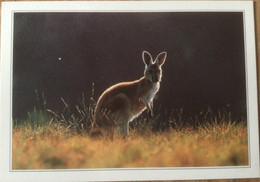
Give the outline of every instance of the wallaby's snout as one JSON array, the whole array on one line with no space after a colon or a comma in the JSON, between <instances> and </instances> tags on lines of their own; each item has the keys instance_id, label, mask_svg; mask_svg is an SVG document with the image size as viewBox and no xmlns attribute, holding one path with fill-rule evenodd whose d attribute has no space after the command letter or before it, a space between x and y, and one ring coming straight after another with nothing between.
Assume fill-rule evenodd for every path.
<instances>
[{"instance_id":1,"label":"wallaby's snout","mask_svg":"<svg viewBox=\"0 0 260 182\"><path fill-rule=\"evenodd\" d=\"M150 81L154 83L159 82L161 81L162 73L161 75L161 70L157 64L155 62L153 65L147 66L146 70L145 71L145 77L150 80Z\"/></svg>"}]
</instances>

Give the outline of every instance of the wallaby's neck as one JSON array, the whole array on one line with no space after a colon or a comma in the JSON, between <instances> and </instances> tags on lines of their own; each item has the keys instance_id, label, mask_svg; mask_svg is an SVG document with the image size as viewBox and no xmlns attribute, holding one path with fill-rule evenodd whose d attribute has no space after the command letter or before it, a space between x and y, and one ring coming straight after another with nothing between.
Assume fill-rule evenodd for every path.
<instances>
[{"instance_id":1,"label":"wallaby's neck","mask_svg":"<svg viewBox=\"0 0 260 182\"><path fill-rule=\"evenodd\" d=\"M144 77L143 77L138 80L139 84L137 92L141 95L148 94L146 93L153 92L157 92L160 86L160 83L158 82L155 83L148 79Z\"/></svg>"},{"instance_id":2,"label":"wallaby's neck","mask_svg":"<svg viewBox=\"0 0 260 182\"><path fill-rule=\"evenodd\" d=\"M161 83L159 82L152 82L152 81L148 79L143 76L143 77L139 79L140 83L144 85L151 85L151 86L155 85L159 85Z\"/></svg>"}]
</instances>

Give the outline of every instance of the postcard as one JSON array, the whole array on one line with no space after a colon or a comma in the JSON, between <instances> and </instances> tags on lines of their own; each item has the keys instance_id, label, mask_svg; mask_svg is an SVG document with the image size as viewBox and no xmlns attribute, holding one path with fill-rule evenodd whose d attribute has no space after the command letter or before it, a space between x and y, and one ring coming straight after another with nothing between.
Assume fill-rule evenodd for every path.
<instances>
[{"instance_id":1,"label":"postcard","mask_svg":"<svg viewBox=\"0 0 260 182\"><path fill-rule=\"evenodd\" d=\"M254 16L253 2L247 1L137 1L39 2L2 2L1 39L1 178L7 181L121 181L211 179L254 178L259 177L259 149L258 110Z\"/></svg>"}]
</instances>

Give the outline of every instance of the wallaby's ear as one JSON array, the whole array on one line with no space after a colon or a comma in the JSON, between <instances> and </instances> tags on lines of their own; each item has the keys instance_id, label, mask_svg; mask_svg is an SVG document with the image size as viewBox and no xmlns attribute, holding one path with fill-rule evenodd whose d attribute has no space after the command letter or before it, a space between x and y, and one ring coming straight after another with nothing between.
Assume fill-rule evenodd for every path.
<instances>
[{"instance_id":1,"label":"wallaby's ear","mask_svg":"<svg viewBox=\"0 0 260 182\"><path fill-rule=\"evenodd\" d=\"M156 57L155 61L156 61L158 65L162 66L164 63L166 59L167 55L167 53L166 52L162 52Z\"/></svg>"},{"instance_id":2,"label":"wallaby's ear","mask_svg":"<svg viewBox=\"0 0 260 182\"><path fill-rule=\"evenodd\" d=\"M151 54L146 51L143 51L142 56L143 62L147 65L148 65L152 64L152 60L153 62Z\"/></svg>"}]
</instances>

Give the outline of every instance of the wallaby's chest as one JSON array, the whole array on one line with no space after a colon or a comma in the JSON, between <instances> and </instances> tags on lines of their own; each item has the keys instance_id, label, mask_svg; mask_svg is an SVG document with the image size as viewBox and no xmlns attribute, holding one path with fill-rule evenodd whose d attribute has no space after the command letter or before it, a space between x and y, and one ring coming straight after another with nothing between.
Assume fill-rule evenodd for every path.
<instances>
[{"instance_id":1,"label":"wallaby's chest","mask_svg":"<svg viewBox=\"0 0 260 182\"><path fill-rule=\"evenodd\" d=\"M147 103L151 102L158 91L159 89L159 84L157 83L158 84L154 84L145 97L145 99L149 102Z\"/></svg>"},{"instance_id":2,"label":"wallaby's chest","mask_svg":"<svg viewBox=\"0 0 260 182\"><path fill-rule=\"evenodd\" d=\"M148 86L150 87L145 88L147 89L142 90L142 95L141 93L140 98L144 99L147 103L150 103L151 102L158 91L159 89L159 85L160 87L159 83L154 83L150 85Z\"/></svg>"}]
</instances>

